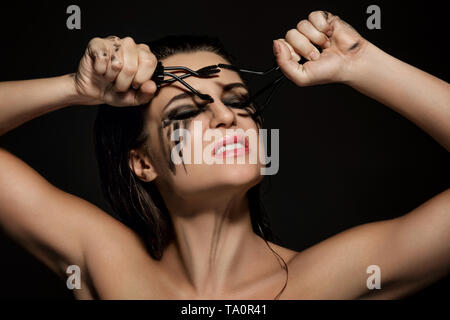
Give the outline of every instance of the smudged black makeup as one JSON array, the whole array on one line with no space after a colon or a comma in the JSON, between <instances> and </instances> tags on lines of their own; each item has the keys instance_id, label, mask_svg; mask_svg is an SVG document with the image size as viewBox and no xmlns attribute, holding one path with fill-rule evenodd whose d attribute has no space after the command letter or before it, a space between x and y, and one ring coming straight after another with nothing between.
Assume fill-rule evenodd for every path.
<instances>
[{"instance_id":1,"label":"smudged black makeup","mask_svg":"<svg viewBox=\"0 0 450 320\"><path fill-rule=\"evenodd\" d=\"M192 118L196 116L207 109L207 104L189 104L187 105L183 105L176 107L170 111L163 117L162 124L163 128L167 127L176 121L184 121L188 119ZM231 108L243 109L249 112L248 108L252 105L247 93L245 94L236 94L230 97L222 99L222 103Z\"/></svg>"},{"instance_id":2,"label":"smudged black makeup","mask_svg":"<svg viewBox=\"0 0 450 320\"><path fill-rule=\"evenodd\" d=\"M186 137L178 135L174 137L176 141L171 141L170 136L178 129L188 129L195 117L206 110L209 103L202 103L202 104L191 101L189 104L182 104L173 108L163 116L160 129L161 135L163 130L167 129L166 134L167 141L169 141L166 152L165 152L167 160L169 163L169 168L175 176L176 173L174 164L171 160L171 149L175 146L177 141L182 142ZM222 100L223 104L230 108L245 110L245 113L240 113L237 115L245 117L251 116L255 110L247 92L245 93L239 93L227 94ZM179 153L180 158L183 160L182 150L180 148ZM184 162L182 161L185 172L187 172Z\"/></svg>"}]
</instances>

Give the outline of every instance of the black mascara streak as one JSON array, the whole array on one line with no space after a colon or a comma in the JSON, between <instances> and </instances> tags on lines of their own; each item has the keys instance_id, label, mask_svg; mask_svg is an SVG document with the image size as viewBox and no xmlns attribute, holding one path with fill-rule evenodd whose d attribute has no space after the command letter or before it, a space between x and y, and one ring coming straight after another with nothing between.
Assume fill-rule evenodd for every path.
<instances>
[{"instance_id":1,"label":"black mascara streak","mask_svg":"<svg viewBox=\"0 0 450 320\"><path fill-rule=\"evenodd\" d=\"M175 123L172 123L172 124L169 128L167 135L168 145L168 157L169 167L174 174L175 175L176 175L176 171L175 166L171 159L171 152L172 142L170 138L172 134Z\"/></svg>"},{"instance_id":2,"label":"black mascara streak","mask_svg":"<svg viewBox=\"0 0 450 320\"><path fill-rule=\"evenodd\" d=\"M169 168L175 175L173 165L170 160L170 150L169 151L169 155L168 157L166 151L167 151L164 147L165 143L164 141L163 134L162 130L163 130L162 126L159 126L158 129L158 133L161 146L163 146L162 149L165 157L169 164ZM170 148L170 146L168 147Z\"/></svg>"},{"instance_id":3,"label":"black mascara streak","mask_svg":"<svg viewBox=\"0 0 450 320\"><path fill-rule=\"evenodd\" d=\"M188 173L187 172L184 161L182 153L182 148L180 147L179 153L178 154L180 157L182 161L182 164L186 173ZM180 131L178 131L178 132L174 137L176 141L177 139L178 141L178 145L181 146L181 142L180 137ZM174 132L179 129L180 129L180 125L179 122L175 122L173 126L174 128ZM173 143L176 144L176 142ZM175 145L174 146L175 148Z\"/></svg>"},{"instance_id":4,"label":"black mascara streak","mask_svg":"<svg viewBox=\"0 0 450 320\"><path fill-rule=\"evenodd\" d=\"M179 153L181 158L182 158L183 161L182 162L185 172L187 175L187 170L185 166L182 150L182 148L181 148ZM187 123L189 122L190 124L190 120L188 119L186 119L182 121L182 128L188 130L186 129L187 127ZM181 142L181 139L178 140ZM183 143L184 143L184 139L183 139ZM184 138L184 136L182 136L183 138ZM182 143L181 145L183 145Z\"/></svg>"}]
</instances>

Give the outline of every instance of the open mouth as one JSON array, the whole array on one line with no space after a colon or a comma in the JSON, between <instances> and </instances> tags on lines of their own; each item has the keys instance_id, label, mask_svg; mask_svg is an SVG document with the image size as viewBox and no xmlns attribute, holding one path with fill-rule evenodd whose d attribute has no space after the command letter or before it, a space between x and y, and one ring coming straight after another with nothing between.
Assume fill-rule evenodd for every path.
<instances>
[{"instance_id":1,"label":"open mouth","mask_svg":"<svg viewBox=\"0 0 450 320\"><path fill-rule=\"evenodd\" d=\"M217 143L215 145L212 151L212 155L216 157L227 157L236 156L249 153L249 147L248 138L244 136L240 135L231 135L226 137Z\"/></svg>"}]
</instances>

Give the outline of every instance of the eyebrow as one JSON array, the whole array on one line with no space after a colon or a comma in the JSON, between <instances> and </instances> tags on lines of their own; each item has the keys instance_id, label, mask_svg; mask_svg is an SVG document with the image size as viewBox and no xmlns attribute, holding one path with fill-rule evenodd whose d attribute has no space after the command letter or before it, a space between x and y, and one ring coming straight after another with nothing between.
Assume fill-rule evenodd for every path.
<instances>
[{"instance_id":1,"label":"eyebrow","mask_svg":"<svg viewBox=\"0 0 450 320\"><path fill-rule=\"evenodd\" d=\"M184 99L189 98L195 95L193 92L189 91L190 92L185 92L177 95L171 98L169 102L165 105L162 111L163 113L173 102ZM248 92L248 90L247 86L243 83L237 82L238 83L234 83L228 84L223 86L223 92L227 92L235 88L243 88L247 90Z\"/></svg>"},{"instance_id":2,"label":"eyebrow","mask_svg":"<svg viewBox=\"0 0 450 320\"><path fill-rule=\"evenodd\" d=\"M237 82L238 83L233 83L225 85L223 88L224 91L229 91L233 89L238 87L239 88L243 88L247 90L248 92L248 90L247 86L243 83Z\"/></svg>"}]
</instances>

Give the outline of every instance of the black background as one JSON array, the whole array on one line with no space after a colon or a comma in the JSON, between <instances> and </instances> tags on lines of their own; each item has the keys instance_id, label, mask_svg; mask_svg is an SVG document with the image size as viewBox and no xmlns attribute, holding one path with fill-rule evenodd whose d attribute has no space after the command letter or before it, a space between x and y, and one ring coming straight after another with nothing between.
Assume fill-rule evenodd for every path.
<instances>
[{"instance_id":1,"label":"black background","mask_svg":"<svg viewBox=\"0 0 450 320\"><path fill-rule=\"evenodd\" d=\"M405 214L450 186L449 153L418 127L390 109L344 85L334 84L300 88L289 83L284 85L273 101L273 106L266 114L266 128L280 128L280 169L277 175L270 177L272 188L265 200L280 244L296 250L302 250L341 231L363 223L392 218ZM399 2L361 1L357 2L327 1L277 1L252 2L236 1L186 1L66 2L1 2L0 9L1 62L0 81L29 79L53 76L74 72L89 40L96 36L132 36L136 42L150 40L169 34L206 34L218 36L242 66L264 69L273 65L272 40L281 37L312 11L324 9L338 15L353 26L364 37L391 55L447 81L449 76L447 44L448 12L444 10L444 2ZM0 145L20 157L56 186L109 210L100 192L100 185L93 151L92 128L97 106L72 106L37 118L0 137ZM1 298L43 298L72 299L71 292L66 289L65 284L33 257L2 234L0 238L0 260ZM450 285L448 277L409 298L441 298ZM81 7L81 30L67 30L66 25L66 7L74 3ZM375 3L381 7L381 30L369 30L366 26L366 7Z\"/></svg>"}]
</instances>

